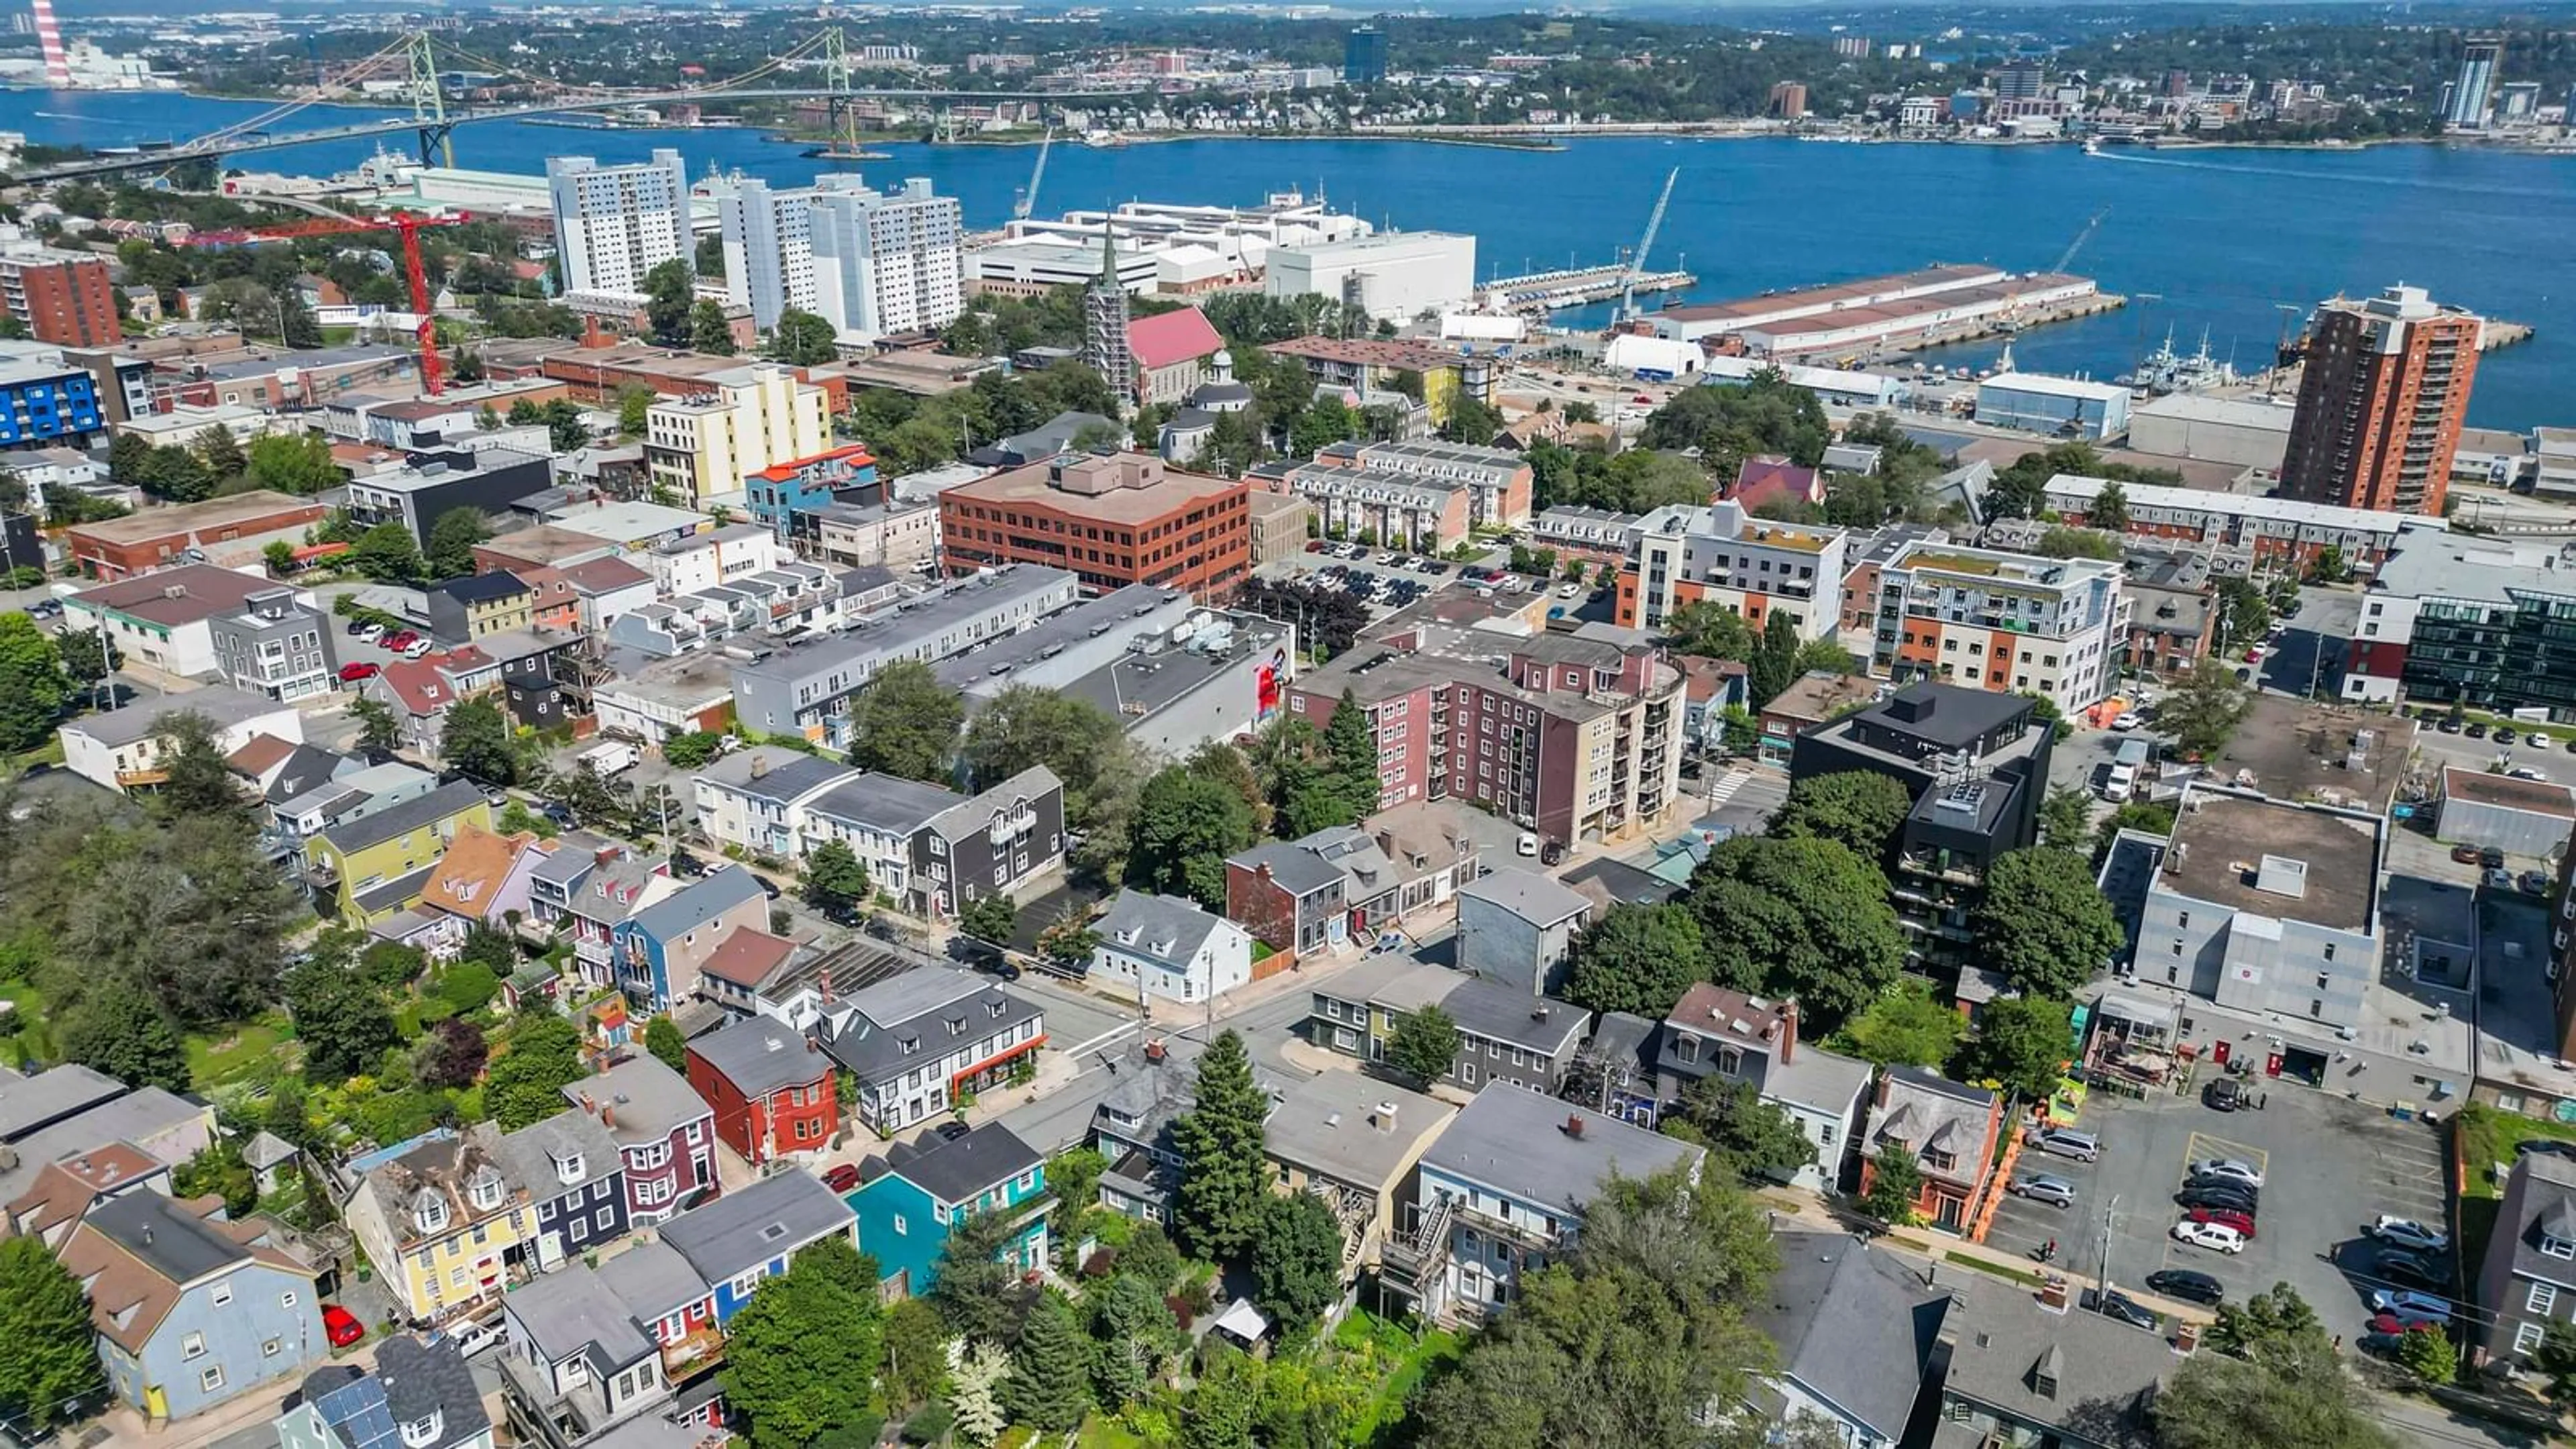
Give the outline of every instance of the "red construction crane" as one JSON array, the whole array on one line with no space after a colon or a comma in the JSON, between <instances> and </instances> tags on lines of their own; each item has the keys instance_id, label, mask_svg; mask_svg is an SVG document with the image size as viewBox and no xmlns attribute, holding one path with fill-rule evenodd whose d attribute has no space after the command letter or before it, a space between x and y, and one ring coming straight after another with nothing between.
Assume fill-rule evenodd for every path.
<instances>
[{"instance_id":1,"label":"red construction crane","mask_svg":"<svg viewBox=\"0 0 2576 1449\"><path fill-rule=\"evenodd\" d=\"M400 234L413 311L420 317L418 332L421 377L426 392L434 396L444 392L443 365L436 343L431 300L419 244L420 229L461 224L462 218L396 213L380 216L319 218L270 226L195 232L184 243L191 246L239 245L353 233L395 231Z\"/></svg>"}]
</instances>

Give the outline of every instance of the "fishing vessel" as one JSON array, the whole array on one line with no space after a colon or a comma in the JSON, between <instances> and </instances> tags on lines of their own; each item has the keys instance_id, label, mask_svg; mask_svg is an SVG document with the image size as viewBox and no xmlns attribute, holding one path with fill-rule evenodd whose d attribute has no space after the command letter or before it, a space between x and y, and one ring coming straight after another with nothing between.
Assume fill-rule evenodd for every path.
<instances>
[{"instance_id":1,"label":"fishing vessel","mask_svg":"<svg viewBox=\"0 0 2576 1449\"><path fill-rule=\"evenodd\" d=\"M2238 384L2245 380L2230 364L2214 358L2209 349L2209 337L2206 327L2197 351L2186 357L2174 351L2171 328L2164 342L2146 356L2135 369L2114 379L2116 384L2128 387L2141 397L2210 391Z\"/></svg>"}]
</instances>

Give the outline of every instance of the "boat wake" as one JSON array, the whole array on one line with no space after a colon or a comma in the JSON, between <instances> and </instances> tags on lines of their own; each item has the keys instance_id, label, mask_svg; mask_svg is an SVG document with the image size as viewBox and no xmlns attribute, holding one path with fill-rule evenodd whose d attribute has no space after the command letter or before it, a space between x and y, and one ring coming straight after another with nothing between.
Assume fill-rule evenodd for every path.
<instances>
[{"instance_id":1,"label":"boat wake","mask_svg":"<svg viewBox=\"0 0 2576 1449\"><path fill-rule=\"evenodd\" d=\"M2106 147L2087 155L2129 164L2287 178L2336 185L2361 184L2437 190L2463 194L2515 198L2559 195L2556 191L2537 188L2502 187L2434 180L2410 176L2379 176L2307 171L2286 167L2238 164L2138 154L2134 151Z\"/></svg>"}]
</instances>

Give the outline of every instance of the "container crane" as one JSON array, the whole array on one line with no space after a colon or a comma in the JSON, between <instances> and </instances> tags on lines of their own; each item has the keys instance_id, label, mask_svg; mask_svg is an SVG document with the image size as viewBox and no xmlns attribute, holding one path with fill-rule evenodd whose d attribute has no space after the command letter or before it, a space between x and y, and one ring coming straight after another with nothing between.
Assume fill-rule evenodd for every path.
<instances>
[{"instance_id":1,"label":"container crane","mask_svg":"<svg viewBox=\"0 0 2576 1449\"><path fill-rule=\"evenodd\" d=\"M444 392L443 362L437 349L431 298L419 244L420 230L461 224L461 217L396 214L360 217L324 217L270 226L197 232L186 239L185 245L201 247L254 244L335 235L391 231L399 233L413 312L419 317L418 338L421 377L425 393L435 396Z\"/></svg>"},{"instance_id":2,"label":"container crane","mask_svg":"<svg viewBox=\"0 0 2576 1449\"><path fill-rule=\"evenodd\" d=\"M1017 195L1012 210L1013 221L1026 221L1032 213L1043 177L1052 143L1053 129L1050 125L1043 135L1039 152L1027 188Z\"/></svg>"},{"instance_id":3,"label":"container crane","mask_svg":"<svg viewBox=\"0 0 2576 1449\"><path fill-rule=\"evenodd\" d=\"M1642 275L1646 260L1664 217L1678 174L1677 166L1670 171L1647 223L1644 232L1622 279L1621 300L1618 316L1622 322L1635 316L1633 300L1635 286Z\"/></svg>"}]
</instances>

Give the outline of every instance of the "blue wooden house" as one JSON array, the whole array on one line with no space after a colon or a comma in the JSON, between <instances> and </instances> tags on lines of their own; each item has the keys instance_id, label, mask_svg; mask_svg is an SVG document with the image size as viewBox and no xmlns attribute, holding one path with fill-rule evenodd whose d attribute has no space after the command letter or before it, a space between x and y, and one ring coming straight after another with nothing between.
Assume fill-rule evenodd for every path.
<instances>
[{"instance_id":1,"label":"blue wooden house","mask_svg":"<svg viewBox=\"0 0 2576 1449\"><path fill-rule=\"evenodd\" d=\"M1010 1214L1018 1230L998 1256L1016 1266L1035 1270L1048 1262L1047 1210L1054 1202L1045 1182L1043 1157L1005 1127L988 1122L955 1139L926 1138L921 1145L899 1142L862 1162L862 1184L848 1196L858 1216L861 1246L878 1261L882 1275L908 1297L930 1288L951 1225L967 1216L996 1211Z\"/></svg>"}]
</instances>

